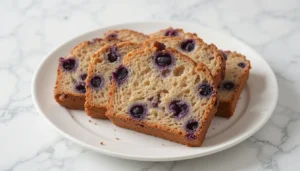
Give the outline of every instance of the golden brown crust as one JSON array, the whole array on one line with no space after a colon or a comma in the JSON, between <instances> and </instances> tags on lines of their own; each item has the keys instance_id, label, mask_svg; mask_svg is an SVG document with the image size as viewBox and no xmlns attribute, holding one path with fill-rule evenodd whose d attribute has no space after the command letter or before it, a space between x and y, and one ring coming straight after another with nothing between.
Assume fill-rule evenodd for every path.
<instances>
[{"instance_id":1,"label":"golden brown crust","mask_svg":"<svg viewBox=\"0 0 300 171\"><path fill-rule=\"evenodd\" d=\"M142 120L138 121L125 115L121 115L115 116L117 115L111 111L114 107L114 103L113 105L114 98L113 94L115 93L117 88L115 83L113 80L109 91L110 96L108 106L108 110L105 115L116 125L125 128L134 130L140 132L155 136L186 145L189 146L200 146L203 142L205 138L206 133L213 117L216 111L213 105L217 99L216 90L215 86L212 96L211 94L212 103L209 106L200 122L200 127L195 133L196 139L192 140L188 140L184 135L183 131L174 130L170 130L170 129L162 125L156 124L152 124L148 122ZM180 58L185 60L191 63L195 67L194 71L198 72L202 71L209 75L211 74L208 69L204 64L200 63L197 64L192 60L190 58L171 48L167 48L162 52L171 52L171 54L176 54ZM156 51L156 46L150 48L140 49L135 50L128 54L123 58L123 64L125 67L129 65L132 60L133 62L135 58L145 53Z\"/></svg>"},{"instance_id":2,"label":"golden brown crust","mask_svg":"<svg viewBox=\"0 0 300 171\"><path fill-rule=\"evenodd\" d=\"M88 46L93 43L104 41L110 42L115 41L121 41L115 38L107 38L103 39L99 38L96 38L90 41L85 41L80 43L73 48L68 56L73 56L76 52L77 51L79 50L77 49L82 49L86 47L87 46Z\"/></svg>"},{"instance_id":3,"label":"golden brown crust","mask_svg":"<svg viewBox=\"0 0 300 171\"><path fill-rule=\"evenodd\" d=\"M71 94L55 94L55 95L54 99L55 97L56 102L65 107L71 109L79 110L83 110L84 108L85 97L83 96L79 96Z\"/></svg>"},{"instance_id":4,"label":"golden brown crust","mask_svg":"<svg viewBox=\"0 0 300 171\"><path fill-rule=\"evenodd\" d=\"M224 101L220 100L219 103L218 109L216 115L217 116L219 116L229 118L233 115L236 108L237 103L239 99L241 93L247 81L249 76L249 72L251 68L251 64L250 63L246 58L245 56L239 53L235 52L230 52L232 57L235 58L235 57L242 58L244 59L246 63L247 63L245 68L243 69L240 80L239 78L237 85L233 91L234 91L233 96L228 100Z\"/></svg>"},{"instance_id":5,"label":"golden brown crust","mask_svg":"<svg viewBox=\"0 0 300 171\"><path fill-rule=\"evenodd\" d=\"M129 41L137 43L140 43L149 38L149 36L139 32L133 30L125 29L122 29L118 30L110 30L104 33L103 36L105 38L109 38L110 36L110 35L114 34L116 35L118 39L125 41Z\"/></svg>"},{"instance_id":6,"label":"golden brown crust","mask_svg":"<svg viewBox=\"0 0 300 171\"><path fill-rule=\"evenodd\" d=\"M89 116L93 118L102 119L108 119L106 115L104 114L108 111L107 110L106 106L89 106L85 105L85 110L88 116Z\"/></svg>"},{"instance_id":7,"label":"golden brown crust","mask_svg":"<svg viewBox=\"0 0 300 171\"><path fill-rule=\"evenodd\" d=\"M160 128L152 127L154 126L149 126L146 124L137 123L131 120L129 119L131 118L120 118L110 115L109 114L109 119L116 125L120 127L130 129L139 132L154 136L158 137L175 142L185 145L193 147L195 146L196 147L201 145L204 139L205 138L201 138L201 141L193 140L188 140L182 136L178 136L178 134L168 131L163 130ZM202 135L199 136L202 137Z\"/></svg>"}]
</instances>

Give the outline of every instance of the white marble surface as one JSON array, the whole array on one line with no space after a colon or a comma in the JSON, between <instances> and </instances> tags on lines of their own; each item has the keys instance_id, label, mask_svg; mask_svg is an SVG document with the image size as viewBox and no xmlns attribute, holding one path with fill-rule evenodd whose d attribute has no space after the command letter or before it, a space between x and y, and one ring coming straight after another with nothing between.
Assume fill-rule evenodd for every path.
<instances>
[{"instance_id":1,"label":"white marble surface","mask_svg":"<svg viewBox=\"0 0 300 171\"><path fill-rule=\"evenodd\" d=\"M300 102L300 43L300 0L294 0L196 0L184 1L150 0L146 1L138 0L118 1L106 0L47 0L43 1L33 0L0 0L0 45L1 49L0 62L0 76L1 80L0 89L0 170L23 171L61 171L94 170L163 171L177 171L184 170L193 171L200 170L223 171L295 171L300 170ZM140 20L138 21L157 20L190 21L221 30L247 43L257 50L268 62L276 74L279 86L279 100L276 110L268 123L252 137L237 146L216 154L196 159L177 162L143 162L124 160L101 155L83 148L64 138L45 122L38 114L32 102L30 89L33 73L44 56L58 45L79 34L105 25Z\"/></svg>"}]
</instances>

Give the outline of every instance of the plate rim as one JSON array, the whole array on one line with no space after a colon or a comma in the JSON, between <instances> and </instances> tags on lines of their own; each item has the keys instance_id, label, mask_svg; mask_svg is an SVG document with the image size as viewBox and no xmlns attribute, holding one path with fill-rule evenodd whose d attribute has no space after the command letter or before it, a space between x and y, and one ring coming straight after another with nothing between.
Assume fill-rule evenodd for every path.
<instances>
[{"instance_id":1,"label":"plate rim","mask_svg":"<svg viewBox=\"0 0 300 171\"><path fill-rule=\"evenodd\" d=\"M81 146L108 156L116 157L126 159L141 161L174 161L190 159L204 156L216 153L232 147L240 143L248 138L258 131L268 121L272 115L274 111L277 104L279 95L278 90L278 82L273 70L267 62L258 52L248 45L242 41L237 38L227 34L221 30L217 30L197 23L189 22L179 22L156 20L152 20L150 21L122 22L118 24L106 25L96 28L73 37L67 41L64 42L53 48L53 50L45 55L43 59L39 64L37 69L35 70L31 86L31 92L34 105L38 112L47 123L53 127L61 134L65 137L80 145ZM38 83L36 81L39 73L42 69L42 67L49 57L56 53L57 50L66 44L73 42L76 39L100 30L113 28L118 27L126 27L126 25L143 24L148 24L150 23L155 23L173 25L179 24L177 25L183 24L192 25L200 27L205 28L214 32L217 32L224 35L229 36L233 39L254 52L266 65L271 72L270 73L275 82L274 87L275 98L267 113L270 113L260 123L260 125L258 125L253 129L244 133L242 137L237 140L234 139L225 143L227 144L220 144L215 146L215 149L207 152L201 153L192 154L180 156L176 156L171 158L159 157L150 157L148 156L144 157L136 155L130 155L113 151L108 150L91 145L72 136L62 130L53 123L42 111L38 103L36 91Z\"/></svg>"}]
</instances>

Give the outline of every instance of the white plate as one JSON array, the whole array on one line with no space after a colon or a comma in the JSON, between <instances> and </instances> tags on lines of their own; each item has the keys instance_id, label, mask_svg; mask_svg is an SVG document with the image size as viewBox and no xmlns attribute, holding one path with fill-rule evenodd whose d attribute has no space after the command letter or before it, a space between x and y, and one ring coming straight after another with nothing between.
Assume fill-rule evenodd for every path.
<instances>
[{"instance_id":1,"label":"white plate","mask_svg":"<svg viewBox=\"0 0 300 171\"><path fill-rule=\"evenodd\" d=\"M276 79L270 67L262 57L247 45L234 38L214 30L190 23L158 22L140 22L138 23L131 23L112 26L95 30L79 36L67 42L60 46L46 57L36 72L33 82L32 88L33 100L42 117L44 118L61 133L66 137L81 145L104 154L117 157L136 160L155 161L165 161L189 159L215 153L233 146L239 143L252 135L266 123L275 108L278 96L278 89ZM67 54L74 46L83 41L92 39L100 36L104 32L110 29L119 29L124 28L131 29L146 33L150 33L171 26L177 28L182 28L186 31L195 32L208 43L213 43L222 49L235 50L246 55L251 62L252 67L249 79L246 86L243 91L236 111L234 115L231 119L227 119L215 117L210 127L204 143L201 147L197 147L191 148L162 139L146 135L129 130L120 128L114 125L107 120L98 120L90 118L82 111L67 110L56 103L53 97L53 92L56 76L57 62L59 57ZM101 141L105 145L100 145Z\"/></svg>"}]
</instances>

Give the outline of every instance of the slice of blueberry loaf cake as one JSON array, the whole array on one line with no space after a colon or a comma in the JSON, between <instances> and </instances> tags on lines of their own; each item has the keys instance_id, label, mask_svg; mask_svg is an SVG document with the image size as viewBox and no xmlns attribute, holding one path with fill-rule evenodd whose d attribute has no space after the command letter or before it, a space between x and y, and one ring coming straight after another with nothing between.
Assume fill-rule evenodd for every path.
<instances>
[{"instance_id":1,"label":"slice of blueberry loaf cake","mask_svg":"<svg viewBox=\"0 0 300 171\"><path fill-rule=\"evenodd\" d=\"M216 94L217 90L214 84L213 79L209 71L205 65L201 63L197 64L188 57L174 49L165 47L162 43L155 42L152 47L146 47L140 48L131 52L124 57L123 62L113 73L113 80L110 89L110 97L107 115L110 120L118 126L130 129L190 146L200 146L204 139L212 118L215 115L214 106L217 96Z\"/></svg>"},{"instance_id":2,"label":"slice of blueberry loaf cake","mask_svg":"<svg viewBox=\"0 0 300 171\"><path fill-rule=\"evenodd\" d=\"M86 90L85 87L85 80L87 76L88 64L90 60L93 53L103 46L107 44L112 44L117 43L122 41L114 38L108 38L106 39L95 39L91 41L86 41L81 43L75 47L73 49L68 56L60 58L58 67L57 71L57 75L56 84L54 90L54 97L57 102L61 105L68 108L73 109L77 109L82 110L84 109L85 95Z\"/></svg>"},{"instance_id":3,"label":"slice of blueberry loaf cake","mask_svg":"<svg viewBox=\"0 0 300 171\"><path fill-rule=\"evenodd\" d=\"M155 42L159 42L164 44L168 47L174 48L185 55L189 57L197 63L201 62L202 63L206 65L210 71L214 79L216 85L220 85L218 84L223 80L225 69L225 61L222 56L218 49L213 44L209 45L204 42L199 38L195 37L186 39L178 37L155 37L157 38L152 38L147 40L142 44L145 46L151 46Z\"/></svg>"},{"instance_id":4,"label":"slice of blueberry loaf cake","mask_svg":"<svg viewBox=\"0 0 300 171\"><path fill-rule=\"evenodd\" d=\"M124 42L117 44L111 45L107 45L102 48L96 52L93 56L91 62L90 60L88 71L88 75L86 81L86 95L85 110L88 115L94 118L99 118L106 119L105 112L106 114L109 96L108 95L110 84L112 77L112 73L116 67L120 65L124 56L129 52L136 49L140 47L140 45L135 43L129 42Z\"/></svg>"},{"instance_id":5,"label":"slice of blueberry loaf cake","mask_svg":"<svg viewBox=\"0 0 300 171\"><path fill-rule=\"evenodd\" d=\"M149 38L150 37L142 33L136 31L125 29L121 29L123 30L110 30L104 33L103 37L105 38L109 37L114 38L120 39L118 40L128 41L136 43L141 43L145 40Z\"/></svg>"},{"instance_id":6,"label":"slice of blueberry loaf cake","mask_svg":"<svg viewBox=\"0 0 300 171\"><path fill-rule=\"evenodd\" d=\"M250 63L244 56L240 54L235 52L225 51L221 51L223 55L226 60L226 64L225 77L223 81L221 83L218 89L219 103L218 110L216 114L218 116L226 117L228 118L232 116L234 112L239 98L248 78L251 67Z\"/></svg>"}]
</instances>

